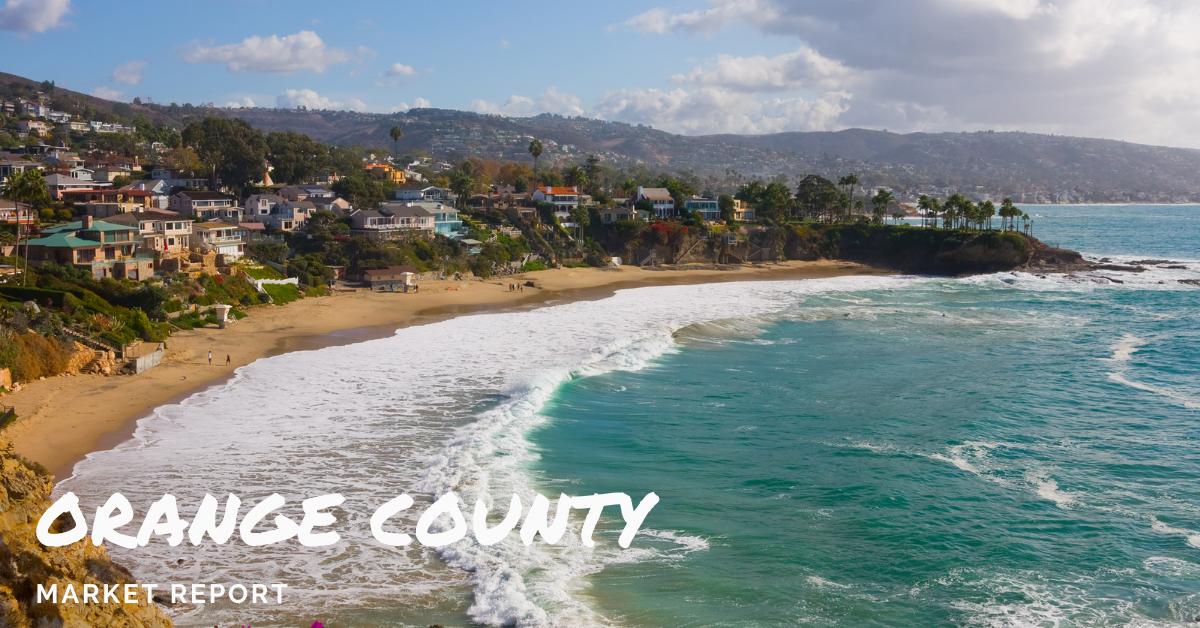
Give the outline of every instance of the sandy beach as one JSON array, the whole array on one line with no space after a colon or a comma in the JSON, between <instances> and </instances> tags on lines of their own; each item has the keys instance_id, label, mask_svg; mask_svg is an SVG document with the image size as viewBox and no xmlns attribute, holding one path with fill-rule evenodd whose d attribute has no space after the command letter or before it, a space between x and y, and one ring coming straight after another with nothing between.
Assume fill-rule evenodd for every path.
<instances>
[{"instance_id":1,"label":"sandy beach","mask_svg":"<svg viewBox=\"0 0 1200 628\"><path fill-rule=\"evenodd\" d=\"M135 376L88 375L57 377L29 383L20 391L6 397L4 403L15 406L20 419L5 431L19 453L53 471L58 479L68 477L74 464L91 452L115 446L132 436L137 420L162 404L177 402L197 390L224 380L237 368L261 358L282 353L364 341L388 335L400 327L422 324L459 315L505 308L531 308L574 300L603 298L619 288L732 281L820 278L844 275L886 274L890 271L842 262L816 261L740 267L735 270L650 270L633 267L614 269L558 269L484 280L424 282L418 295L360 291L301 300L285 306L266 306L250 309L248 317L224 329L208 328L176 333L167 342L162 365ZM539 287L510 293L509 283L532 281Z\"/></svg>"}]
</instances>

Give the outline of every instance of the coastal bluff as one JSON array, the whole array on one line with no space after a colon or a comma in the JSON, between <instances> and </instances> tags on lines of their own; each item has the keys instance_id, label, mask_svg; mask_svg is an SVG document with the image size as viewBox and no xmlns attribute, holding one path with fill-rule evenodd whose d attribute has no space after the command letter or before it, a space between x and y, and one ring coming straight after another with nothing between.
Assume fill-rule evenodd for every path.
<instances>
[{"instance_id":1,"label":"coastal bluff","mask_svg":"<svg viewBox=\"0 0 1200 628\"><path fill-rule=\"evenodd\" d=\"M17 455L11 442L0 438L0 625L9 628L78 628L98 626L129 628L170 628L172 620L151 602L141 600L136 604L110 603L65 603L37 602L37 585L59 584L59 590L68 585L120 585L136 583L131 573L108 558L104 547L96 547L88 539L62 548L47 548L36 539L36 527L39 519L50 505L53 483L49 474L36 465L27 462Z\"/></svg>"},{"instance_id":2,"label":"coastal bluff","mask_svg":"<svg viewBox=\"0 0 1200 628\"><path fill-rule=\"evenodd\" d=\"M1059 273L1092 270L1096 265L1085 261L1078 252L1051 247L1031 236L1016 232L987 231L981 232L907 227L847 225L792 228L787 236L784 252L789 259L803 260L832 259L864 263L912 273L958 276L1021 270L1031 272Z\"/></svg>"}]
</instances>

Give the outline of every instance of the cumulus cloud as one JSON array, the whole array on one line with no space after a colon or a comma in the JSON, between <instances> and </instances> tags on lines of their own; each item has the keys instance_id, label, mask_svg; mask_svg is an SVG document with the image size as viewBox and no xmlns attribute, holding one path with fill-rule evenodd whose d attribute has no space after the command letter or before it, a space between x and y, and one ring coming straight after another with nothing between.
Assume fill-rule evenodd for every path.
<instances>
[{"instance_id":1,"label":"cumulus cloud","mask_svg":"<svg viewBox=\"0 0 1200 628\"><path fill-rule=\"evenodd\" d=\"M1200 73L1200 13L1193 4L1176 0L858 0L852 3L817 0L708 0L706 7L678 12L657 8L633 17L616 27L648 34L713 37L738 22L769 35L796 39L799 52L774 58L720 56L686 74L671 77L681 86L737 92L780 93L795 89L849 90L855 94L851 106L837 118L837 126L865 126L895 130L939 130L1012 129L1127 139L1132 141L1200 147L1200 83L1190 79Z\"/></svg>"},{"instance_id":2,"label":"cumulus cloud","mask_svg":"<svg viewBox=\"0 0 1200 628\"><path fill-rule=\"evenodd\" d=\"M839 88L857 80L857 73L836 60L827 58L808 46L802 46L798 51L771 58L762 56L740 57L721 55L710 65L695 68L689 74L678 74L671 77L672 83L715 87L750 92L766 92L789 91L805 88Z\"/></svg>"},{"instance_id":3,"label":"cumulus cloud","mask_svg":"<svg viewBox=\"0 0 1200 628\"><path fill-rule=\"evenodd\" d=\"M526 117L544 113L551 113L569 116L578 116L584 113L580 99L575 95L559 92L557 87L551 86L535 99L519 95L510 96L503 105L483 100L473 100L469 109L481 113L502 115L512 117Z\"/></svg>"},{"instance_id":4,"label":"cumulus cloud","mask_svg":"<svg viewBox=\"0 0 1200 628\"><path fill-rule=\"evenodd\" d=\"M244 97L241 101L231 101L226 103L224 107L231 108L254 108L256 105L252 98L248 97Z\"/></svg>"},{"instance_id":5,"label":"cumulus cloud","mask_svg":"<svg viewBox=\"0 0 1200 628\"><path fill-rule=\"evenodd\" d=\"M683 134L707 134L720 133L761 134L788 131L817 131L830 130L839 115L846 111L851 95L845 92L830 92L812 100L801 98L773 98L760 101L752 94L705 87L692 91L677 89L669 92L653 89L630 89L607 93L591 113L601 118L635 124L648 124L657 128Z\"/></svg>"},{"instance_id":6,"label":"cumulus cloud","mask_svg":"<svg viewBox=\"0 0 1200 628\"><path fill-rule=\"evenodd\" d=\"M386 76L394 77L407 76L415 76L417 73L413 67L399 63L394 63L385 73Z\"/></svg>"},{"instance_id":7,"label":"cumulus cloud","mask_svg":"<svg viewBox=\"0 0 1200 628\"><path fill-rule=\"evenodd\" d=\"M195 43L184 55L184 60L189 63L224 63L229 71L268 74L291 74L304 71L323 73L327 67L353 60L353 55L346 50L328 47L316 33L311 31L303 31L283 37L273 35L269 37L252 36L239 43L212 47ZM366 48L359 48L360 55L368 55L374 52Z\"/></svg>"},{"instance_id":8,"label":"cumulus cloud","mask_svg":"<svg viewBox=\"0 0 1200 628\"><path fill-rule=\"evenodd\" d=\"M112 74L110 78L110 82L118 84L137 85L142 80L142 73L149 63L145 61L139 60L128 62L117 67Z\"/></svg>"},{"instance_id":9,"label":"cumulus cloud","mask_svg":"<svg viewBox=\"0 0 1200 628\"><path fill-rule=\"evenodd\" d=\"M115 101L121 101L125 98L125 93L121 91L112 89L101 85L91 92L91 95L103 99Z\"/></svg>"},{"instance_id":10,"label":"cumulus cloud","mask_svg":"<svg viewBox=\"0 0 1200 628\"><path fill-rule=\"evenodd\" d=\"M429 108L431 105L430 101L419 97L414 102L411 106L406 102L402 102L391 108L390 113L406 112L412 109Z\"/></svg>"},{"instance_id":11,"label":"cumulus cloud","mask_svg":"<svg viewBox=\"0 0 1200 628\"><path fill-rule=\"evenodd\" d=\"M366 111L367 107L362 101L354 98L343 101L338 101L322 96L310 89L288 89L283 93L276 97L276 106L280 108L293 108L304 107L308 109L327 109L331 110Z\"/></svg>"},{"instance_id":12,"label":"cumulus cloud","mask_svg":"<svg viewBox=\"0 0 1200 628\"><path fill-rule=\"evenodd\" d=\"M44 32L60 25L62 19L71 9L71 0L7 0L0 10L0 30L24 32Z\"/></svg>"}]
</instances>

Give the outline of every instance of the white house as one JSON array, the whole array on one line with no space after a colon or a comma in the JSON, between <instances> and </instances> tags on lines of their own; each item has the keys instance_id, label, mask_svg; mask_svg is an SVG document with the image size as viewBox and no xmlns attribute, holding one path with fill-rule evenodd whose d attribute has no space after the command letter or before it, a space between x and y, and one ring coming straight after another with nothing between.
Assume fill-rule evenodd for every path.
<instances>
[{"instance_id":1,"label":"white house","mask_svg":"<svg viewBox=\"0 0 1200 628\"><path fill-rule=\"evenodd\" d=\"M651 201L654 207L654 212L657 217L662 218L671 217L675 215L675 205L674 200L669 191L665 188L652 188L638 187L635 202L645 199Z\"/></svg>"},{"instance_id":2,"label":"white house","mask_svg":"<svg viewBox=\"0 0 1200 628\"><path fill-rule=\"evenodd\" d=\"M580 195L577 187L539 187L533 194L533 200L538 201L551 203L561 210L568 210L578 206L580 201Z\"/></svg>"}]
</instances>

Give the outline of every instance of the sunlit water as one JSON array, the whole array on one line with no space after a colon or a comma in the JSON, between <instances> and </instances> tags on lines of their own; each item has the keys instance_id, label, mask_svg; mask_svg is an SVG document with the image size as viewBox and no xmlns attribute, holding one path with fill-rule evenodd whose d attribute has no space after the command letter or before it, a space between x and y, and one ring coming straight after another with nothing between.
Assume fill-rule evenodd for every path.
<instances>
[{"instance_id":1,"label":"sunlit water","mask_svg":"<svg viewBox=\"0 0 1200 628\"><path fill-rule=\"evenodd\" d=\"M780 625L1015 626L1175 625L1200 614L1200 453L1195 446L1200 406L1197 321L1200 289L1178 281L1200 278L1200 207L1027 207L1042 239L1098 257L1174 260L1141 274L1103 272L1073 278L1009 273L965 279L897 277L746 283L627 290L603 301L554 306L530 312L472 316L402 331L384 340L279 356L239 369L236 379L142 420L135 441L91 456L59 490L77 492L89 511L119 490L141 509L165 492L174 493L189 513L205 493L235 492L250 504L276 491L288 497L292 516L303 498L337 491L348 498L338 517L342 542L329 548L165 545L109 550L146 582L285 582L291 586L284 607L179 609L177 626L225 624L383 626L480 623L531 626L776 626ZM525 547L516 537L487 549L467 540L443 550L386 548L371 538L367 521L375 507L405 491L418 497L418 507L397 525L411 532L420 508L449 489L469 503L489 495L501 509L512 495L626 491L636 499L653 490L662 498L629 550L618 549L608 520L591 550L570 533L562 545Z\"/></svg>"}]
</instances>

